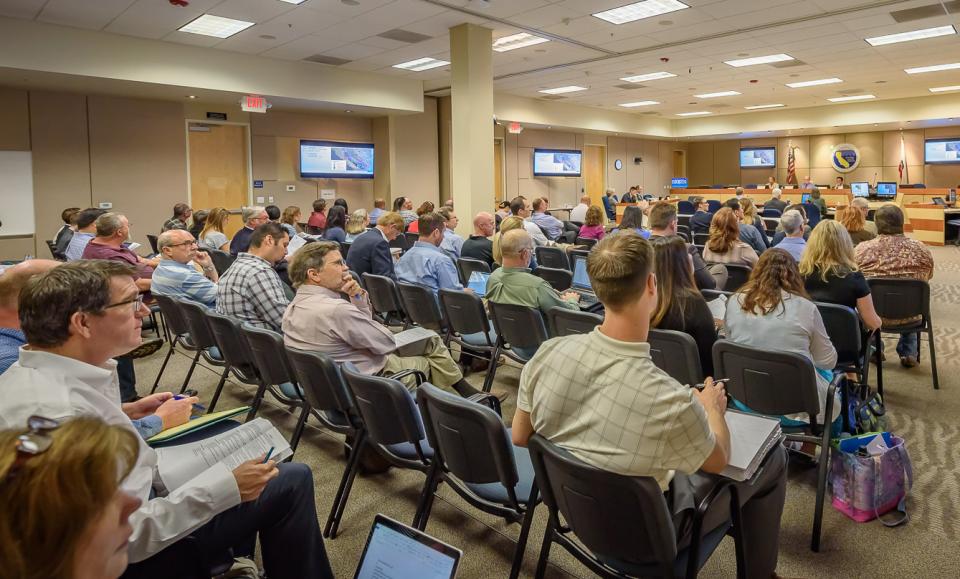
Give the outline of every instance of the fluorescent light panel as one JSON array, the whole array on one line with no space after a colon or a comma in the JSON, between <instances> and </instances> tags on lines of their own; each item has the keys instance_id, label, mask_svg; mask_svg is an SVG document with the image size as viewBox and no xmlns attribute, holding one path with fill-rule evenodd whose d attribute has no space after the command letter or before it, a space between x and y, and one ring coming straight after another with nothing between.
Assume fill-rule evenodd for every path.
<instances>
[{"instance_id":1,"label":"fluorescent light panel","mask_svg":"<svg viewBox=\"0 0 960 579\"><path fill-rule=\"evenodd\" d=\"M742 93L735 91L720 91L722 92L709 93L694 95L696 97L705 99L739 95Z\"/></svg>"},{"instance_id":2,"label":"fluorescent light panel","mask_svg":"<svg viewBox=\"0 0 960 579\"><path fill-rule=\"evenodd\" d=\"M504 52L538 44L549 42L549 39L540 37L525 32L497 39L493 44L493 50L497 52Z\"/></svg>"},{"instance_id":3,"label":"fluorescent light panel","mask_svg":"<svg viewBox=\"0 0 960 579\"><path fill-rule=\"evenodd\" d=\"M856 95L840 97L828 98L828 101L837 103L842 102L846 102L863 100L867 100L876 98L875 95L869 94L865 94L863 95Z\"/></svg>"},{"instance_id":4,"label":"fluorescent light panel","mask_svg":"<svg viewBox=\"0 0 960 579\"><path fill-rule=\"evenodd\" d=\"M297 5L298 5L306 1L307 0L281 0L281 1L292 4Z\"/></svg>"},{"instance_id":5,"label":"fluorescent light panel","mask_svg":"<svg viewBox=\"0 0 960 579\"><path fill-rule=\"evenodd\" d=\"M633 83L638 83L655 80L675 77L678 75L668 72L654 72L656 73L651 73L620 78L620 80Z\"/></svg>"},{"instance_id":6,"label":"fluorescent light panel","mask_svg":"<svg viewBox=\"0 0 960 579\"><path fill-rule=\"evenodd\" d=\"M945 26L917 30L906 32L887 35L865 39L866 42L873 46L879 46L898 43L925 39L956 34L956 30L953 25Z\"/></svg>"},{"instance_id":7,"label":"fluorescent light panel","mask_svg":"<svg viewBox=\"0 0 960 579\"><path fill-rule=\"evenodd\" d=\"M656 16L688 8L689 6L677 0L644 0L639 2L592 14L593 16L614 24L622 24Z\"/></svg>"},{"instance_id":8,"label":"fluorescent light panel","mask_svg":"<svg viewBox=\"0 0 960 579\"><path fill-rule=\"evenodd\" d=\"M915 74L960 69L960 62L954 63L912 68L904 69L907 74Z\"/></svg>"},{"instance_id":9,"label":"fluorescent light panel","mask_svg":"<svg viewBox=\"0 0 960 579\"><path fill-rule=\"evenodd\" d=\"M204 14L178 29L179 31L189 33L214 37L223 39L231 36L254 25L255 23L217 16L208 14Z\"/></svg>"},{"instance_id":10,"label":"fluorescent light panel","mask_svg":"<svg viewBox=\"0 0 960 579\"><path fill-rule=\"evenodd\" d=\"M569 93L587 90L587 88L585 87L574 85L569 85L571 86L566 86L549 89L541 90L538 92L552 95Z\"/></svg>"},{"instance_id":11,"label":"fluorescent light panel","mask_svg":"<svg viewBox=\"0 0 960 579\"><path fill-rule=\"evenodd\" d=\"M439 67L449 65L449 62L428 57L422 58L395 65L392 67L418 72L428 70Z\"/></svg>"},{"instance_id":12,"label":"fluorescent light panel","mask_svg":"<svg viewBox=\"0 0 960 579\"><path fill-rule=\"evenodd\" d=\"M640 101L620 104L621 107L630 108L646 106L657 105L661 103L657 101L648 100L646 101Z\"/></svg>"},{"instance_id":13,"label":"fluorescent light panel","mask_svg":"<svg viewBox=\"0 0 960 579\"><path fill-rule=\"evenodd\" d=\"M786 61L794 60L794 58L784 53L747 58L728 61L724 61L725 64L735 67L742 67Z\"/></svg>"},{"instance_id":14,"label":"fluorescent light panel","mask_svg":"<svg viewBox=\"0 0 960 579\"><path fill-rule=\"evenodd\" d=\"M844 82L838 78L827 78L825 79L820 79L816 80L806 81L791 83L787 83L786 86L792 88L802 88L806 87L823 85L839 83Z\"/></svg>"},{"instance_id":15,"label":"fluorescent light panel","mask_svg":"<svg viewBox=\"0 0 960 579\"><path fill-rule=\"evenodd\" d=\"M934 87L929 89L930 92L935 93L943 92L956 91L960 90L960 85L954 85L952 86Z\"/></svg>"},{"instance_id":16,"label":"fluorescent light panel","mask_svg":"<svg viewBox=\"0 0 960 579\"><path fill-rule=\"evenodd\" d=\"M695 111L697 112L692 112L678 113L677 116L686 117L698 116L709 115L713 113L706 111Z\"/></svg>"},{"instance_id":17,"label":"fluorescent light panel","mask_svg":"<svg viewBox=\"0 0 960 579\"><path fill-rule=\"evenodd\" d=\"M761 105L745 106L744 109L749 110L754 110L767 109L784 107L786 105L777 103L778 104L765 104Z\"/></svg>"}]
</instances>

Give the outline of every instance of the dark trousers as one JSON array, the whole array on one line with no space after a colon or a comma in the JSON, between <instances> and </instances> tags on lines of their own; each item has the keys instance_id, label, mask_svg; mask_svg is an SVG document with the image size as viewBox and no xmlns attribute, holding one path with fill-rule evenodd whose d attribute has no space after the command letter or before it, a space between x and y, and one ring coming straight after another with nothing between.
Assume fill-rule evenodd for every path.
<instances>
[{"instance_id":1,"label":"dark trousers","mask_svg":"<svg viewBox=\"0 0 960 579\"><path fill-rule=\"evenodd\" d=\"M312 474L307 465L296 463L279 464L280 475L269 483L257 500L240 504L222 513L184 539L146 560L128 567L123 578L195 577L199 563L195 558L165 555L169 552L184 555L183 549L176 548L188 540L194 553L215 562L230 548L236 556L253 557L255 540L259 533L264 568L269 579L333 578L317 519Z\"/></svg>"},{"instance_id":2,"label":"dark trousers","mask_svg":"<svg viewBox=\"0 0 960 579\"><path fill-rule=\"evenodd\" d=\"M134 400L138 395L136 388L136 378L133 359L126 357L116 357L121 401L126 402Z\"/></svg>"}]
</instances>

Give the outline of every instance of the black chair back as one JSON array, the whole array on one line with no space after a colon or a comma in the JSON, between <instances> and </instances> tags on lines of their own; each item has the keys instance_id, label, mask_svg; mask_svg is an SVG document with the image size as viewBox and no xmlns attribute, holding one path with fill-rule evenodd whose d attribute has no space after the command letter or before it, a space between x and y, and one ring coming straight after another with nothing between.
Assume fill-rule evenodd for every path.
<instances>
[{"instance_id":1,"label":"black chair back","mask_svg":"<svg viewBox=\"0 0 960 579\"><path fill-rule=\"evenodd\" d=\"M468 285L471 275L475 270L483 273L491 273L491 269L490 265L483 261L471 258L460 258L456 260L456 264L461 283L465 286Z\"/></svg>"},{"instance_id":2,"label":"black chair back","mask_svg":"<svg viewBox=\"0 0 960 579\"><path fill-rule=\"evenodd\" d=\"M205 306L196 302L189 300L173 298L168 298L165 299L171 299L179 309L181 314L189 329L191 343L199 348L204 349L217 346L217 341L210 326L205 312L208 310Z\"/></svg>"},{"instance_id":3,"label":"black chair back","mask_svg":"<svg viewBox=\"0 0 960 579\"><path fill-rule=\"evenodd\" d=\"M350 364L344 364L342 371L353 397L356 411L362 419L372 443L384 446L402 443L413 444L423 464L428 464L421 445L426 436L417 406L412 394L401 382L390 378L366 375L359 372Z\"/></svg>"},{"instance_id":4,"label":"black chair back","mask_svg":"<svg viewBox=\"0 0 960 579\"><path fill-rule=\"evenodd\" d=\"M348 254L350 248L353 242L340 242L339 245L342 258L346 258Z\"/></svg>"},{"instance_id":5,"label":"black chair back","mask_svg":"<svg viewBox=\"0 0 960 579\"><path fill-rule=\"evenodd\" d=\"M152 294L160 308L166 326L171 336L175 339L186 335L190 333L190 327L178 303L173 300L173 298L159 294Z\"/></svg>"},{"instance_id":6,"label":"black chair back","mask_svg":"<svg viewBox=\"0 0 960 579\"><path fill-rule=\"evenodd\" d=\"M368 292L374 311L388 318L392 314L398 315L401 320L406 320L406 315L398 290L395 283L391 278L368 273L363 273L362 278L364 282L364 286Z\"/></svg>"},{"instance_id":7,"label":"black chair back","mask_svg":"<svg viewBox=\"0 0 960 579\"><path fill-rule=\"evenodd\" d=\"M419 234L411 232L405 232L404 234L406 246L406 249L412 248L417 241L419 241Z\"/></svg>"},{"instance_id":8,"label":"black chair back","mask_svg":"<svg viewBox=\"0 0 960 579\"><path fill-rule=\"evenodd\" d=\"M533 270L533 274L547 281L557 292L562 292L570 289L572 282L572 272L567 269L559 269L541 266Z\"/></svg>"},{"instance_id":9,"label":"black chair back","mask_svg":"<svg viewBox=\"0 0 960 579\"><path fill-rule=\"evenodd\" d=\"M592 249L597 243L597 239L592 238L576 237L575 245L588 247L588 249Z\"/></svg>"},{"instance_id":10,"label":"black chair back","mask_svg":"<svg viewBox=\"0 0 960 579\"><path fill-rule=\"evenodd\" d=\"M424 286L402 282L397 282L396 287L400 294L404 309L412 322L420 326L440 332L444 331L445 323L438 302L432 291Z\"/></svg>"},{"instance_id":11,"label":"black chair back","mask_svg":"<svg viewBox=\"0 0 960 579\"><path fill-rule=\"evenodd\" d=\"M752 269L748 266L737 264L721 264L726 267L728 275L726 284L723 290L730 292L734 292L741 288L749 279ZM707 265L714 265L712 262Z\"/></svg>"},{"instance_id":12,"label":"black chair back","mask_svg":"<svg viewBox=\"0 0 960 579\"><path fill-rule=\"evenodd\" d=\"M761 215L762 217L777 218L781 217L782 214L780 210L772 207L767 207L762 210Z\"/></svg>"},{"instance_id":13,"label":"black chair back","mask_svg":"<svg viewBox=\"0 0 960 579\"><path fill-rule=\"evenodd\" d=\"M242 331L241 323L238 319L218 313L209 309L204 309L204 314L207 318L208 323L223 358L233 371L238 374L238 378L249 383L259 383L259 375L254 360L252 351Z\"/></svg>"},{"instance_id":14,"label":"black chair back","mask_svg":"<svg viewBox=\"0 0 960 579\"><path fill-rule=\"evenodd\" d=\"M680 331L650 328L648 336L648 341L652 358L656 366L668 374L680 383L692 386L703 381L703 374L696 342L690 335Z\"/></svg>"},{"instance_id":15,"label":"black chair back","mask_svg":"<svg viewBox=\"0 0 960 579\"><path fill-rule=\"evenodd\" d=\"M777 219L767 218L763 218L762 220L764 224L764 232L760 233L766 233L770 238L774 235L779 224L779 222Z\"/></svg>"},{"instance_id":16,"label":"black chair back","mask_svg":"<svg viewBox=\"0 0 960 579\"><path fill-rule=\"evenodd\" d=\"M150 245L152 249L153 254L159 254L158 243L158 235L147 234L146 236Z\"/></svg>"},{"instance_id":17,"label":"black chair back","mask_svg":"<svg viewBox=\"0 0 960 579\"><path fill-rule=\"evenodd\" d=\"M566 269L570 270L571 266L563 249L552 246L536 246L535 253L537 264L542 267L548 267L558 269Z\"/></svg>"},{"instance_id":18,"label":"black chair back","mask_svg":"<svg viewBox=\"0 0 960 579\"><path fill-rule=\"evenodd\" d=\"M488 304L495 329L500 339L511 346L526 349L539 347L548 337L543 318L539 310L525 306L509 304L498 304L491 301Z\"/></svg>"},{"instance_id":19,"label":"black chair back","mask_svg":"<svg viewBox=\"0 0 960 579\"><path fill-rule=\"evenodd\" d=\"M830 340L837 352L837 367L844 367L854 365L859 365L864 353L863 347L864 343L863 334L858 315L855 310L843 305L817 302L815 303L821 315L826 330Z\"/></svg>"},{"instance_id":20,"label":"black chair back","mask_svg":"<svg viewBox=\"0 0 960 579\"><path fill-rule=\"evenodd\" d=\"M922 316L924 323L930 320L930 290L927 282L913 279L902 279L874 278L868 280L876 313L882 318L889 319L904 319Z\"/></svg>"},{"instance_id":21,"label":"black chair back","mask_svg":"<svg viewBox=\"0 0 960 579\"><path fill-rule=\"evenodd\" d=\"M684 200L680 200L677 204L677 213L685 215L691 215L695 213L696 209L693 204L689 201Z\"/></svg>"},{"instance_id":22,"label":"black chair back","mask_svg":"<svg viewBox=\"0 0 960 579\"><path fill-rule=\"evenodd\" d=\"M271 330L259 328L246 324L242 324L242 331L251 351L253 359L260 375L267 384L277 385L289 382L296 382L293 372L287 357L282 335Z\"/></svg>"},{"instance_id":23,"label":"black chair back","mask_svg":"<svg viewBox=\"0 0 960 579\"><path fill-rule=\"evenodd\" d=\"M548 322L551 336L556 337L590 333L597 326L603 322L603 317L597 314L581 311L567 309L559 307L554 307L547 311Z\"/></svg>"},{"instance_id":24,"label":"black chair back","mask_svg":"<svg viewBox=\"0 0 960 579\"><path fill-rule=\"evenodd\" d=\"M233 263L236 259L236 257L227 252L222 251L218 249L207 249L206 251L210 256L218 275L222 275Z\"/></svg>"},{"instance_id":25,"label":"black chair back","mask_svg":"<svg viewBox=\"0 0 960 579\"><path fill-rule=\"evenodd\" d=\"M354 416L355 409L353 401L340 367L331 357L319 352L302 350L286 347L286 353L293 373L307 402L314 410L340 413L345 416ZM345 428L333 429L342 432Z\"/></svg>"},{"instance_id":26,"label":"black chair back","mask_svg":"<svg viewBox=\"0 0 960 579\"><path fill-rule=\"evenodd\" d=\"M477 295L463 291L445 288L441 288L439 292L439 298L449 330L460 335L467 335L481 333L489 337L490 323L485 311L482 300ZM487 345L493 347L492 342Z\"/></svg>"},{"instance_id":27,"label":"black chair back","mask_svg":"<svg viewBox=\"0 0 960 579\"><path fill-rule=\"evenodd\" d=\"M693 233L693 243L697 245L705 245L709 239L709 233L698 233Z\"/></svg>"}]
</instances>

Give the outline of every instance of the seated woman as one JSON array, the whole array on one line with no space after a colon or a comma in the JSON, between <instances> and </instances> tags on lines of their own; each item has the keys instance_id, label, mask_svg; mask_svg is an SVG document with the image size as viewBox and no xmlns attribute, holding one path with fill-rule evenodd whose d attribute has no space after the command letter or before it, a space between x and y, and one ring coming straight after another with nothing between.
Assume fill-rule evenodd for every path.
<instances>
[{"instance_id":1,"label":"seated woman","mask_svg":"<svg viewBox=\"0 0 960 579\"><path fill-rule=\"evenodd\" d=\"M327 225L326 206L328 202L324 199L315 199L312 204L313 210L308 218L307 227L307 234L316 235L322 234Z\"/></svg>"},{"instance_id":2,"label":"seated woman","mask_svg":"<svg viewBox=\"0 0 960 579\"><path fill-rule=\"evenodd\" d=\"M346 224L346 211L340 206L335 205L329 209L327 213L326 228L323 236L323 240L334 241L341 243L346 242L346 234L344 228Z\"/></svg>"},{"instance_id":3,"label":"seated woman","mask_svg":"<svg viewBox=\"0 0 960 579\"><path fill-rule=\"evenodd\" d=\"M681 331L688 334L696 340L703 376L713 376L712 350L713 345L717 338L716 328L713 316L705 300L695 286L693 275L693 261L682 238L675 236L668 237L656 236L651 241L655 251L654 271L657 279L657 305L651 320L651 327L661 329Z\"/></svg>"},{"instance_id":4,"label":"seated woman","mask_svg":"<svg viewBox=\"0 0 960 579\"><path fill-rule=\"evenodd\" d=\"M755 348L796 353L811 360L816 370L820 413L817 417L818 424L824 424L822 410L825 406L826 395L837 360L837 353L827 334L819 311L806 292L803 279L792 256L784 250L774 248L763 252L747 283L728 300L724 323L727 340ZM781 417L782 425L790 427L804 426L809 418L805 412ZM840 405L837 400L833 408L834 416L828 417L832 421L839 415ZM734 399L734 407L744 410L750 409Z\"/></svg>"},{"instance_id":5,"label":"seated woman","mask_svg":"<svg viewBox=\"0 0 960 579\"><path fill-rule=\"evenodd\" d=\"M229 213L227 209L220 207L215 207L209 211L205 224L198 238L199 246L209 249L214 249L229 252L230 240L223 231L229 218Z\"/></svg>"},{"instance_id":6,"label":"seated woman","mask_svg":"<svg viewBox=\"0 0 960 579\"><path fill-rule=\"evenodd\" d=\"M766 247L770 247L770 241L766 234L766 228L763 219L760 217L756 206L751 199L747 197L742 197L739 202L743 213L742 224L753 225L760 234L762 240Z\"/></svg>"},{"instance_id":7,"label":"seated woman","mask_svg":"<svg viewBox=\"0 0 960 579\"><path fill-rule=\"evenodd\" d=\"M711 221L709 237L703 251L704 262L740 265L752 267L758 262L757 252L748 244L740 240L739 233L739 223L736 215L730 207L724 207L715 214Z\"/></svg>"},{"instance_id":8,"label":"seated woman","mask_svg":"<svg viewBox=\"0 0 960 579\"><path fill-rule=\"evenodd\" d=\"M603 223L603 212L601 208L595 205L588 208L585 217L585 221L579 230L578 237L590 239L602 240L605 234Z\"/></svg>"},{"instance_id":9,"label":"seated woman","mask_svg":"<svg viewBox=\"0 0 960 579\"><path fill-rule=\"evenodd\" d=\"M361 234L365 232L370 221L366 210L361 208L352 212L345 228L346 237L346 242L351 242Z\"/></svg>"},{"instance_id":10,"label":"seated woman","mask_svg":"<svg viewBox=\"0 0 960 579\"><path fill-rule=\"evenodd\" d=\"M134 430L109 425L94 417L78 417L60 424L54 420L33 416L26 428L0 432L0 499L5 513L0 519L0 554L4 577L33 578L98 578L115 579L123 573L128 564L127 543L132 533L129 517L140 505L140 500L120 489L120 485L135 464L138 454L138 444Z\"/></svg>"},{"instance_id":11,"label":"seated woman","mask_svg":"<svg viewBox=\"0 0 960 579\"><path fill-rule=\"evenodd\" d=\"M852 207L845 207L838 210L835 217L838 222L846 229L853 244L855 246L864 241L868 241L875 238L876 234L865 229L865 218L863 214L859 209Z\"/></svg>"},{"instance_id":12,"label":"seated woman","mask_svg":"<svg viewBox=\"0 0 960 579\"><path fill-rule=\"evenodd\" d=\"M622 231L633 231L645 239L649 239L650 234L649 230L644 229L642 224L643 214L643 209L639 206L629 206L625 208L619 227L611 231L611 235L616 234Z\"/></svg>"},{"instance_id":13,"label":"seated woman","mask_svg":"<svg viewBox=\"0 0 960 579\"><path fill-rule=\"evenodd\" d=\"M288 234L291 239L301 232L302 230L299 223L301 218L301 211L299 207L295 206L287 206L283 212L280 221L281 225Z\"/></svg>"},{"instance_id":14,"label":"seated woman","mask_svg":"<svg viewBox=\"0 0 960 579\"><path fill-rule=\"evenodd\" d=\"M816 301L843 305L856 310L859 314L864 326L869 330L878 329L881 325L881 320L875 310L869 286L863 274L859 271L856 263L853 243L844 226L836 221L824 220L813 230L799 265L799 272L804 277L805 287L811 298ZM850 210L860 215L857 209Z\"/></svg>"},{"instance_id":15,"label":"seated woman","mask_svg":"<svg viewBox=\"0 0 960 579\"><path fill-rule=\"evenodd\" d=\"M812 229L808 224L807 214L802 204L794 204L786 207L783 212L784 213L791 210L797 210L804 218L804 232L803 236L804 240L808 240ZM776 246L785 238L786 234L781 225L778 224L773 238L771 242L771 247Z\"/></svg>"},{"instance_id":16,"label":"seated woman","mask_svg":"<svg viewBox=\"0 0 960 579\"><path fill-rule=\"evenodd\" d=\"M426 201L416 210L416 215L417 219L413 220L407 227L406 231L412 233L419 233L419 220L418 222L419 217L425 214L434 212L435 208L434 202Z\"/></svg>"},{"instance_id":17,"label":"seated woman","mask_svg":"<svg viewBox=\"0 0 960 579\"><path fill-rule=\"evenodd\" d=\"M826 203L822 196L822 195L818 187L813 187L811 190L811 194L810 203L816 206L820 210L820 214L821 218L826 218L828 214L828 208Z\"/></svg>"}]
</instances>

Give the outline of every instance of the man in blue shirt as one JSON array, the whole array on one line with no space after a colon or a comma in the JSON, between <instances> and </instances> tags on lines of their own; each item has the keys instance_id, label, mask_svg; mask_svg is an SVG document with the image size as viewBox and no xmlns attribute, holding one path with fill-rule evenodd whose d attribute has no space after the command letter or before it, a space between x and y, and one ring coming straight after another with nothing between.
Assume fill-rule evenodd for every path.
<instances>
[{"instance_id":1,"label":"man in blue shirt","mask_svg":"<svg viewBox=\"0 0 960 579\"><path fill-rule=\"evenodd\" d=\"M20 347L26 344L26 339L20 328L20 321L18 313L18 299L21 290L33 276L43 273L60 264L60 262L42 259L35 259L22 262L7 269L0 276L0 375L4 372L18 359Z\"/></svg>"},{"instance_id":2,"label":"man in blue shirt","mask_svg":"<svg viewBox=\"0 0 960 579\"><path fill-rule=\"evenodd\" d=\"M440 248L448 254L452 259L456 260L460 258L464 239L454 231L458 223L458 218L452 207L444 206L437 211L445 220L445 227Z\"/></svg>"},{"instance_id":3,"label":"man in blue shirt","mask_svg":"<svg viewBox=\"0 0 960 579\"><path fill-rule=\"evenodd\" d=\"M725 201L724 206L732 209L736 215L739 222L739 236L740 240L748 244L755 250L758 255L762 254L768 247L764 241L765 233L761 233L753 224L742 223L743 215L743 211L739 202L735 198Z\"/></svg>"},{"instance_id":4,"label":"man in blue shirt","mask_svg":"<svg viewBox=\"0 0 960 579\"><path fill-rule=\"evenodd\" d=\"M76 221L77 231L72 237L64 253L67 261L75 261L81 259L84 251L87 245L96 235L96 228L95 223L98 217L106 212L105 210L94 208L83 209L77 216Z\"/></svg>"},{"instance_id":5,"label":"man in blue shirt","mask_svg":"<svg viewBox=\"0 0 960 579\"><path fill-rule=\"evenodd\" d=\"M533 213L531 220L545 231L547 237L551 240L557 240L564 230L564 226L562 221L545 212L546 208L546 201L542 198L535 198L532 203Z\"/></svg>"},{"instance_id":6,"label":"man in blue shirt","mask_svg":"<svg viewBox=\"0 0 960 579\"><path fill-rule=\"evenodd\" d=\"M798 263L801 259L802 255L806 245L804 237L804 218L797 210L789 210L782 215L780 223L783 228L786 235L775 247L775 248L784 250L791 254Z\"/></svg>"},{"instance_id":7,"label":"man in blue shirt","mask_svg":"<svg viewBox=\"0 0 960 579\"><path fill-rule=\"evenodd\" d=\"M245 227L239 230L234 236L230 245L230 251L231 255L236 256L242 252L247 252L250 246L251 237L255 229L261 225L269 221L268 215L263 207L257 206L251 207L243 207L241 214Z\"/></svg>"},{"instance_id":8,"label":"man in blue shirt","mask_svg":"<svg viewBox=\"0 0 960 579\"><path fill-rule=\"evenodd\" d=\"M173 229L160 234L157 245L161 255L161 260L151 277L151 291L155 294L187 299L204 305L209 308L216 308L216 286L219 276L208 253L197 251L197 243L190 231ZM203 275L194 267L194 263L202 269Z\"/></svg>"},{"instance_id":9,"label":"man in blue shirt","mask_svg":"<svg viewBox=\"0 0 960 579\"><path fill-rule=\"evenodd\" d=\"M435 213L425 213L418 218L419 239L410 250L405 253L397 264L395 270L399 281L421 285L430 288L436 295L441 288L463 290L454 261L440 248L445 227L445 221L442 215Z\"/></svg>"},{"instance_id":10,"label":"man in blue shirt","mask_svg":"<svg viewBox=\"0 0 960 579\"><path fill-rule=\"evenodd\" d=\"M379 217L385 213L386 213L385 206L386 206L386 202L383 198L379 198L374 200L374 206L373 210L369 214L369 223L374 226L377 225Z\"/></svg>"}]
</instances>

